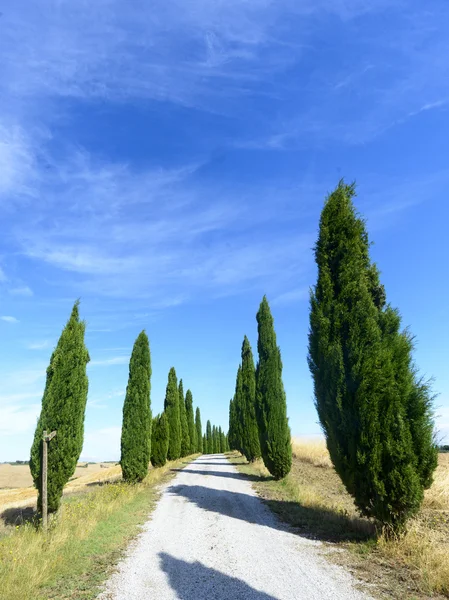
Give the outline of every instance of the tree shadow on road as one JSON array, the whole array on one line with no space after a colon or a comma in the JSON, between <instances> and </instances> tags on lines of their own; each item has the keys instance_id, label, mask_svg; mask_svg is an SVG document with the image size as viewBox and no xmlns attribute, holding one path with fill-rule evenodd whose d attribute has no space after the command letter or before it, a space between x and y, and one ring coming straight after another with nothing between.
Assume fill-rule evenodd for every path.
<instances>
[{"instance_id":1,"label":"tree shadow on road","mask_svg":"<svg viewBox=\"0 0 449 600\"><path fill-rule=\"evenodd\" d=\"M168 576L171 587L176 593L179 600L276 600L276 598L253 588L241 580L224 574L214 569L205 566L198 561L190 563L173 557L165 553L159 554L162 569Z\"/></svg>"},{"instance_id":2,"label":"tree shadow on road","mask_svg":"<svg viewBox=\"0 0 449 600\"><path fill-rule=\"evenodd\" d=\"M229 478L254 482L259 482L262 480L267 481L275 479L271 476L263 477L255 475L243 473L235 472L229 472L201 470L189 469L186 468L182 469L170 469L174 472L180 472L196 474L201 475L208 475L218 477Z\"/></svg>"},{"instance_id":3,"label":"tree shadow on road","mask_svg":"<svg viewBox=\"0 0 449 600\"><path fill-rule=\"evenodd\" d=\"M281 530L287 530L309 538L330 542L343 541L365 541L377 537L374 525L365 519L349 516L344 513L321 507L315 507L305 506L298 502L274 500L262 500L257 496L202 486L176 485L169 488L169 492L186 498L202 509L248 522Z\"/></svg>"}]
</instances>

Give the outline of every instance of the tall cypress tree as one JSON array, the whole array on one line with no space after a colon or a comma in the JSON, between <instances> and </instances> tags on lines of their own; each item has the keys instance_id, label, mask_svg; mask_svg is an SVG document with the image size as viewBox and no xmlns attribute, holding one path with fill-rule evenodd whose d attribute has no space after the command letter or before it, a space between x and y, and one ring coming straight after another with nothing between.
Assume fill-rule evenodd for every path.
<instances>
[{"instance_id":1,"label":"tall cypress tree","mask_svg":"<svg viewBox=\"0 0 449 600\"><path fill-rule=\"evenodd\" d=\"M190 445L188 454L193 454L197 452L197 444L196 431L194 419L193 402L193 398L190 389L186 391L186 396L185 403L188 428Z\"/></svg>"},{"instance_id":2,"label":"tall cypress tree","mask_svg":"<svg viewBox=\"0 0 449 600\"><path fill-rule=\"evenodd\" d=\"M212 440L213 452L214 454L218 453L218 443L217 428L214 424L212 431Z\"/></svg>"},{"instance_id":3,"label":"tall cypress tree","mask_svg":"<svg viewBox=\"0 0 449 600\"><path fill-rule=\"evenodd\" d=\"M237 450L244 455L244 446L243 442L244 432L244 417L243 394L243 388L242 367L239 365L236 378L236 384L235 393L233 401L234 421L234 440Z\"/></svg>"},{"instance_id":4,"label":"tall cypress tree","mask_svg":"<svg viewBox=\"0 0 449 600\"><path fill-rule=\"evenodd\" d=\"M258 346L259 360L256 375L257 410L259 427L261 453L266 467L276 479L281 479L290 472L292 460L291 435L287 415L286 398L282 378L282 364L280 350L277 345L273 319L266 296L264 296L257 314L258 332Z\"/></svg>"},{"instance_id":5,"label":"tall cypress tree","mask_svg":"<svg viewBox=\"0 0 449 600\"><path fill-rule=\"evenodd\" d=\"M142 481L147 474L151 453L151 427L150 386L151 368L149 342L146 334L143 330L135 341L129 365L129 377L123 409L123 420L121 438L121 458L120 462L124 480L128 482L135 482Z\"/></svg>"},{"instance_id":6,"label":"tall cypress tree","mask_svg":"<svg viewBox=\"0 0 449 600\"><path fill-rule=\"evenodd\" d=\"M47 372L46 384L42 400L42 407L31 449L30 468L34 483L39 492L38 497L38 510L42 510L41 485L41 468L43 430L58 432L48 445L48 511L55 512L59 507L64 486L73 475L83 446L85 409L87 400L88 382L86 366L90 359L89 354L84 342L85 322L79 320L79 300L74 305L69 319L52 354Z\"/></svg>"},{"instance_id":7,"label":"tall cypress tree","mask_svg":"<svg viewBox=\"0 0 449 600\"><path fill-rule=\"evenodd\" d=\"M181 426L177 379L176 373L174 367L172 367L169 372L164 405L164 410L167 416L169 427L169 446L167 456L168 460L175 460L181 457Z\"/></svg>"},{"instance_id":8,"label":"tall cypress tree","mask_svg":"<svg viewBox=\"0 0 449 600\"><path fill-rule=\"evenodd\" d=\"M183 387L182 378L179 383L178 393L179 399L179 407L181 426L181 456L184 457L188 455L190 451L190 441L187 418L185 401Z\"/></svg>"},{"instance_id":9,"label":"tall cypress tree","mask_svg":"<svg viewBox=\"0 0 449 600\"><path fill-rule=\"evenodd\" d=\"M151 451L151 462L154 467L161 467L166 464L169 442L169 427L167 418L165 412L162 412L162 414L157 416L153 419Z\"/></svg>"},{"instance_id":10,"label":"tall cypress tree","mask_svg":"<svg viewBox=\"0 0 449 600\"><path fill-rule=\"evenodd\" d=\"M332 461L346 488L363 514L373 517L395 530L402 530L407 519L418 511L423 498L423 490L430 486L437 459L436 448L433 437L432 399L428 386L418 379L412 360L413 341L409 333L400 330L399 312L388 305L377 267L370 261L368 236L364 221L358 216L353 205L354 187L341 183L327 199L321 216L319 236L315 249L315 256L318 267L318 281L311 295L309 346L309 364L314 382L315 402Z\"/></svg>"},{"instance_id":11,"label":"tall cypress tree","mask_svg":"<svg viewBox=\"0 0 449 600\"><path fill-rule=\"evenodd\" d=\"M196 408L195 419L195 424L197 444L197 452L201 453L201 454L206 452L206 449L204 448L203 441L202 425L201 420L201 416L199 407Z\"/></svg>"},{"instance_id":12,"label":"tall cypress tree","mask_svg":"<svg viewBox=\"0 0 449 600\"><path fill-rule=\"evenodd\" d=\"M245 335L241 351L242 360L241 404L242 422L242 450L248 461L252 462L261 456L259 433L256 412L256 376L253 356L251 346L247 337Z\"/></svg>"},{"instance_id":13,"label":"tall cypress tree","mask_svg":"<svg viewBox=\"0 0 449 600\"><path fill-rule=\"evenodd\" d=\"M207 450L207 454L212 454L213 452L212 431L210 420L207 421L206 430L206 438Z\"/></svg>"},{"instance_id":14,"label":"tall cypress tree","mask_svg":"<svg viewBox=\"0 0 449 600\"><path fill-rule=\"evenodd\" d=\"M203 442L204 454L208 454L207 445L206 433L205 435L204 433L203 438Z\"/></svg>"}]
</instances>

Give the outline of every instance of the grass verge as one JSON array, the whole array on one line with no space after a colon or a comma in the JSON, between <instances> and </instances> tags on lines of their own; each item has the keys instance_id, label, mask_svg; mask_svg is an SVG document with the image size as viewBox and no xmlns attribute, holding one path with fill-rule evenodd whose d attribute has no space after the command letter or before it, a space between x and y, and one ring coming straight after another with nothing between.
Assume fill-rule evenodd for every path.
<instances>
[{"instance_id":1,"label":"grass verge","mask_svg":"<svg viewBox=\"0 0 449 600\"><path fill-rule=\"evenodd\" d=\"M0 540L0 575L2 600L44 600L57 599L86 600L94 598L98 594L100 586L111 573L131 539L137 535L140 527L148 518L160 494L159 485L166 482L176 474L171 469L180 467L190 459L182 459L157 469L151 469L146 479L141 484L131 485L121 482L108 484L78 495L64 498L61 509L46 535L41 531L37 531L31 523L8 528Z\"/></svg>"},{"instance_id":2,"label":"grass verge","mask_svg":"<svg viewBox=\"0 0 449 600\"><path fill-rule=\"evenodd\" d=\"M434 484L428 491L420 514L410 522L407 535L395 540L388 540L377 533L373 522L359 516L354 504L331 465L324 444L293 440L293 461L291 473L283 480L275 481L269 475L261 461L251 464L235 454L229 457L240 471L261 478L253 484L258 494L281 519L296 528L298 533L331 544L333 548L345 549L349 552L331 552L332 560L344 565L359 579L373 585L371 592L381 598L416 600L449 598L449 456L441 454Z\"/></svg>"}]
</instances>

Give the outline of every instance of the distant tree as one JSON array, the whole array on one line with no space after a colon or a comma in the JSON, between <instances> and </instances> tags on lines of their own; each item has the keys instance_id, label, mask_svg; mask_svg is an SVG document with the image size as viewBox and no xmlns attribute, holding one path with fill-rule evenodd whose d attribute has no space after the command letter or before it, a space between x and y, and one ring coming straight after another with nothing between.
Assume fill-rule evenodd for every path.
<instances>
[{"instance_id":1,"label":"distant tree","mask_svg":"<svg viewBox=\"0 0 449 600\"><path fill-rule=\"evenodd\" d=\"M212 454L213 452L212 428L210 421L210 420L207 421L206 430L206 434L207 450L207 454Z\"/></svg>"},{"instance_id":2,"label":"distant tree","mask_svg":"<svg viewBox=\"0 0 449 600\"><path fill-rule=\"evenodd\" d=\"M201 420L201 416L199 407L196 408L195 419L195 424L197 444L197 452L202 453L207 451L203 445L203 437Z\"/></svg>"},{"instance_id":3,"label":"distant tree","mask_svg":"<svg viewBox=\"0 0 449 600\"><path fill-rule=\"evenodd\" d=\"M79 320L79 301L74 306L69 319L52 354L48 368L45 388L42 400L42 407L31 449L30 468L35 486L38 490L38 511L42 509L41 487L42 465L41 466L43 430L49 432L56 430L57 434L48 445L48 482L47 486L48 502L48 511L53 512L59 508L64 486L73 475L83 446L85 409L87 400L88 382L86 366L90 359L89 354L84 342L85 322Z\"/></svg>"},{"instance_id":4,"label":"distant tree","mask_svg":"<svg viewBox=\"0 0 449 600\"><path fill-rule=\"evenodd\" d=\"M206 434L204 434L203 437L203 442L204 454L208 454L207 443Z\"/></svg>"},{"instance_id":5,"label":"distant tree","mask_svg":"<svg viewBox=\"0 0 449 600\"><path fill-rule=\"evenodd\" d=\"M233 450L237 450L237 438L235 429L236 425L236 421L235 404L234 398L231 398L229 405L229 418L228 435L228 439L229 447Z\"/></svg>"},{"instance_id":6,"label":"distant tree","mask_svg":"<svg viewBox=\"0 0 449 600\"><path fill-rule=\"evenodd\" d=\"M219 444L218 429L214 424L213 429L213 452L215 453L219 453Z\"/></svg>"},{"instance_id":7,"label":"distant tree","mask_svg":"<svg viewBox=\"0 0 449 600\"><path fill-rule=\"evenodd\" d=\"M430 486L437 461L437 454L433 434L432 397L428 385L418 378L412 359L413 339L407 330L402 332L399 312L388 305L377 267L370 261L368 235L364 221L358 216L353 205L354 187L341 182L327 199L321 215L319 236L315 249L315 256L318 267L318 281L311 295L309 346L309 365L314 380L315 402L332 461L346 488L363 514L376 519L394 531L402 530L408 518L417 513L422 502L425 489Z\"/></svg>"},{"instance_id":8,"label":"distant tree","mask_svg":"<svg viewBox=\"0 0 449 600\"><path fill-rule=\"evenodd\" d=\"M239 365L236 378L236 384L235 393L233 401L234 421L233 427L234 435L234 441L237 449L240 453L244 454L243 436L244 438L244 409L243 386L242 367Z\"/></svg>"},{"instance_id":9,"label":"distant tree","mask_svg":"<svg viewBox=\"0 0 449 600\"><path fill-rule=\"evenodd\" d=\"M256 373L257 397L257 407L261 452L264 463L269 472L278 480L284 477L290 472L292 461L291 436L287 415L286 397L282 380L282 364L280 350L277 345L273 319L266 296L264 296L257 314L258 332L258 346L259 360Z\"/></svg>"},{"instance_id":10,"label":"distant tree","mask_svg":"<svg viewBox=\"0 0 449 600\"><path fill-rule=\"evenodd\" d=\"M123 419L121 439L121 458L120 462L124 480L128 482L135 482L142 481L147 474L151 453L151 427L150 386L151 368L149 342L146 334L143 330L137 338L134 345L129 366L129 377L123 409Z\"/></svg>"},{"instance_id":11,"label":"distant tree","mask_svg":"<svg viewBox=\"0 0 449 600\"><path fill-rule=\"evenodd\" d=\"M166 414L169 426L169 446L167 456L168 460L175 460L181 457L181 424L179 406L179 402L177 378L175 369L172 367L169 372L164 405L164 410Z\"/></svg>"},{"instance_id":12,"label":"distant tree","mask_svg":"<svg viewBox=\"0 0 449 600\"><path fill-rule=\"evenodd\" d=\"M241 408L242 452L250 463L261 457L259 434L256 411L256 375L251 345L246 335L243 342L241 355L242 359L241 378Z\"/></svg>"},{"instance_id":13,"label":"distant tree","mask_svg":"<svg viewBox=\"0 0 449 600\"><path fill-rule=\"evenodd\" d=\"M195 454L197 451L197 440L195 424L194 420L193 401L192 393L189 388L186 393L186 397L185 401L187 422L188 425L189 439L190 444L188 454Z\"/></svg>"},{"instance_id":14,"label":"distant tree","mask_svg":"<svg viewBox=\"0 0 449 600\"><path fill-rule=\"evenodd\" d=\"M181 426L181 456L183 457L187 456L190 452L190 441L187 418L185 401L183 387L182 378L179 383L178 393L179 399L179 406Z\"/></svg>"},{"instance_id":15,"label":"distant tree","mask_svg":"<svg viewBox=\"0 0 449 600\"><path fill-rule=\"evenodd\" d=\"M219 453L223 453L224 451L223 434L221 426L219 426L218 429L218 451Z\"/></svg>"},{"instance_id":16,"label":"distant tree","mask_svg":"<svg viewBox=\"0 0 449 600\"><path fill-rule=\"evenodd\" d=\"M162 412L162 414L157 416L153 419L152 436L152 443L151 462L154 467L161 467L166 464L169 442L169 427L167 418L165 412Z\"/></svg>"}]
</instances>

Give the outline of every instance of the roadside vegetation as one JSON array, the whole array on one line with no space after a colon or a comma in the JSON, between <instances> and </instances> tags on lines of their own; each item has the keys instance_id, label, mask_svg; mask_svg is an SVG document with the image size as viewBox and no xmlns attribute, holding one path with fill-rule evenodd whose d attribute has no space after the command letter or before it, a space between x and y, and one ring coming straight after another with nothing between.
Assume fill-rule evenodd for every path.
<instances>
[{"instance_id":1,"label":"roadside vegetation","mask_svg":"<svg viewBox=\"0 0 449 600\"><path fill-rule=\"evenodd\" d=\"M52 519L47 534L36 528L34 521L22 523L17 518L20 512L12 509L2 515L5 525L0 532L0 575L2 600L45 600L56 599L86 600L94 598L99 592L101 584L108 578L132 538L136 536L140 527L148 518L160 494L158 487L176 474L172 469L184 467L194 456L169 463L159 469L151 469L143 481L136 484L129 484L122 481L101 486L90 491L63 498L60 509Z\"/></svg>"},{"instance_id":2,"label":"roadside vegetation","mask_svg":"<svg viewBox=\"0 0 449 600\"><path fill-rule=\"evenodd\" d=\"M253 485L258 494L281 519L294 527L298 534L325 542L329 548L347 550L347 552L331 552L325 556L341 564L354 573L356 577L372 586L369 593L380 598L419 600L449 597L449 455L440 453L433 485L425 493L423 505L417 515L409 520L406 535L385 536L372 519L361 516L332 465L324 441L293 439L293 456L292 469L287 477L279 481L272 478L261 460L251 463L235 453L229 457L242 473L260 477Z\"/></svg>"}]
</instances>

